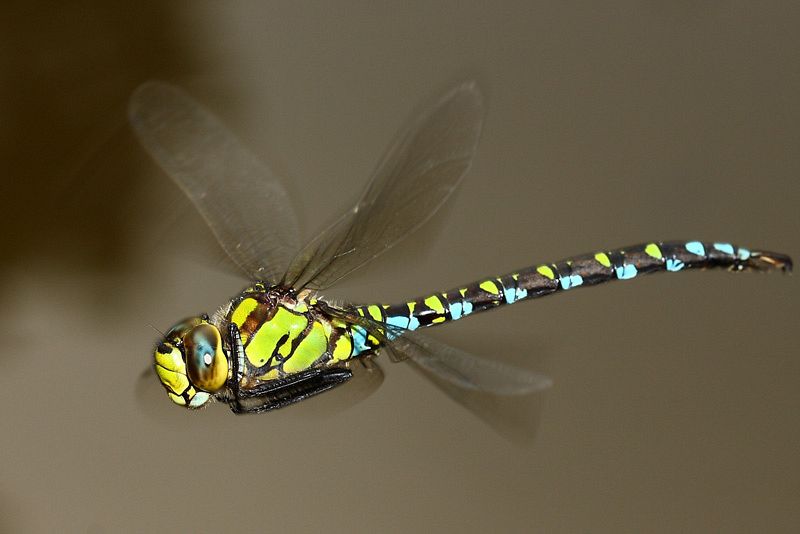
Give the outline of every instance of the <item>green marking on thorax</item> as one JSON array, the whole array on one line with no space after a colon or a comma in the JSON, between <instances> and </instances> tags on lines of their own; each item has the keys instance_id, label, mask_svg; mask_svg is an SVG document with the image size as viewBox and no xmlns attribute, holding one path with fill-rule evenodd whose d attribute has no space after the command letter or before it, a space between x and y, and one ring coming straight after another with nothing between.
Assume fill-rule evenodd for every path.
<instances>
[{"instance_id":1,"label":"green marking on thorax","mask_svg":"<svg viewBox=\"0 0 800 534\"><path fill-rule=\"evenodd\" d=\"M332 356L334 361L342 361L348 359L352 353L353 348L352 346L352 342L347 335L344 334L336 340Z\"/></svg>"},{"instance_id":2,"label":"green marking on thorax","mask_svg":"<svg viewBox=\"0 0 800 534\"><path fill-rule=\"evenodd\" d=\"M280 355L285 357L290 355L292 343L303 331L308 326L308 321L304 315L296 314L287 310L282 306L278 306L276 313L271 319L263 323L259 329L253 336L245 349L247 357L251 364L257 367L264 366L277 348ZM283 336L288 336L285 342L280 347L276 346Z\"/></svg>"},{"instance_id":3,"label":"green marking on thorax","mask_svg":"<svg viewBox=\"0 0 800 534\"><path fill-rule=\"evenodd\" d=\"M323 325L319 322L315 320L310 331L297 347L292 355L283 365L283 370L288 373L293 373L306 370L328 350L328 338L326 337Z\"/></svg>"}]
</instances>

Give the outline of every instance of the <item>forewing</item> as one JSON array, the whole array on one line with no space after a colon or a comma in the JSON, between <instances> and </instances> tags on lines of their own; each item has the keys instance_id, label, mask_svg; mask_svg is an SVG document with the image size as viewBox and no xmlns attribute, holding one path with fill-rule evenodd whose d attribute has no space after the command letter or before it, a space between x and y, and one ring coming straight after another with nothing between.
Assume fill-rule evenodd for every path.
<instances>
[{"instance_id":1,"label":"forewing","mask_svg":"<svg viewBox=\"0 0 800 534\"><path fill-rule=\"evenodd\" d=\"M129 119L140 142L154 159L193 202L228 255L252 279L275 281L284 273L291 258L295 255L299 241L297 219L285 189L266 166L243 146L222 123L182 90L164 82L152 81L139 86L132 95L129 104Z\"/></svg>"},{"instance_id":2,"label":"forewing","mask_svg":"<svg viewBox=\"0 0 800 534\"><path fill-rule=\"evenodd\" d=\"M305 246L294 259L284 278L284 283L296 288L309 287L316 289L325 289L344 276L383 253L429 220L454 190L471 164L481 132L484 114L482 94L474 81L456 86L401 130L375 171L364 194L355 206L343 214L336 222Z\"/></svg>"}]
</instances>

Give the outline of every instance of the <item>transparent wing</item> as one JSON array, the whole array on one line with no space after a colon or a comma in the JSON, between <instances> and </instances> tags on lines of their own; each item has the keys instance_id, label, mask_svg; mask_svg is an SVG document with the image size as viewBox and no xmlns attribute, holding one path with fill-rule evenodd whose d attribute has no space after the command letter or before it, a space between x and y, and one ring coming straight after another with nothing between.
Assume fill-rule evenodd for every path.
<instances>
[{"instance_id":1,"label":"transparent wing","mask_svg":"<svg viewBox=\"0 0 800 534\"><path fill-rule=\"evenodd\" d=\"M285 284L298 289L304 287L325 289L344 276L378 256L414 231L431 218L454 190L469 167L478 143L484 116L482 95L475 82L467 82L451 90L402 129L378 166L364 194L355 206L346 212L330 227L306 245L294 259L283 280Z\"/></svg>"},{"instance_id":2,"label":"transparent wing","mask_svg":"<svg viewBox=\"0 0 800 534\"><path fill-rule=\"evenodd\" d=\"M402 351L408 363L450 398L473 414L501 435L519 445L529 445L533 443L539 428L544 396L540 394L553 384L550 378L524 369L474 355L414 332L398 338L393 344L387 346L389 350Z\"/></svg>"},{"instance_id":3,"label":"transparent wing","mask_svg":"<svg viewBox=\"0 0 800 534\"><path fill-rule=\"evenodd\" d=\"M367 333L380 341L382 348L388 350L393 361L412 360L422 368L459 388L504 396L528 395L549 388L552 384L551 378L492 359L483 358L446 344L424 335L418 331L413 331L360 315L350 307L337 308L321 303L327 314L336 317L349 324L363 328Z\"/></svg>"},{"instance_id":4,"label":"transparent wing","mask_svg":"<svg viewBox=\"0 0 800 534\"><path fill-rule=\"evenodd\" d=\"M549 378L539 375L536 381L540 383L540 387L535 386L529 387L529 392L510 395L500 395L488 392L484 389L464 388L424 364L420 364L418 358L409 358L406 364L411 366L434 385L448 397L477 417L500 435L519 445L529 445L533 443L538 432L545 395L542 394L550 383Z\"/></svg>"},{"instance_id":5,"label":"transparent wing","mask_svg":"<svg viewBox=\"0 0 800 534\"><path fill-rule=\"evenodd\" d=\"M244 147L222 123L182 90L163 82L151 81L139 86L131 96L129 104L129 119L141 144L192 201L215 235L222 247L235 263L252 279L277 281L296 252L299 240L297 219L286 191L269 169Z\"/></svg>"},{"instance_id":6,"label":"transparent wing","mask_svg":"<svg viewBox=\"0 0 800 534\"><path fill-rule=\"evenodd\" d=\"M405 361L434 384L449 397L478 417L500 434L520 444L532 443L538 429L543 396L539 395L553 384L549 377L521 368L478 356L441 342L415 331L410 331L352 313L347 310L328 310L345 321L359 326L382 343L381 351L387 350L394 361Z\"/></svg>"},{"instance_id":7,"label":"transparent wing","mask_svg":"<svg viewBox=\"0 0 800 534\"><path fill-rule=\"evenodd\" d=\"M378 363L369 358L347 361L347 367L353 374L353 378L341 385L327 391L322 395L313 396L293 406L292 412L302 417L307 417L313 419L322 419L331 417L356 405L374 393L380 386L384 379L384 374Z\"/></svg>"},{"instance_id":8,"label":"transparent wing","mask_svg":"<svg viewBox=\"0 0 800 534\"><path fill-rule=\"evenodd\" d=\"M407 332L387 345L388 349L401 355L395 355L395 359L409 359L423 370L460 389L502 396L523 396L542 391L550 387L553 383L548 377L494 360L480 357L416 332Z\"/></svg>"}]
</instances>

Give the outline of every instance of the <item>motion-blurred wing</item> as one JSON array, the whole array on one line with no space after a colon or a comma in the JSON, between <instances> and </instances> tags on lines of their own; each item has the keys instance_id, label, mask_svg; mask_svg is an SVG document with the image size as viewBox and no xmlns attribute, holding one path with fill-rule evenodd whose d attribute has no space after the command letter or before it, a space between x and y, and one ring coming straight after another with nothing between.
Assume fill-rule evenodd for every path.
<instances>
[{"instance_id":1,"label":"motion-blurred wing","mask_svg":"<svg viewBox=\"0 0 800 534\"><path fill-rule=\"evenodd\" d=\"M355 311L353 307L337 308L321 304L329 315L334 316L351 325L363 329L367 337L373 337L379 341L381 350L388 350L393 361L413 360L420 368L459 388L502 396L528 395L551 387L552 382L548 377L492 359L481 357L451 346L424 335L418 331L413 331L364 316Z\"/></svg>"},{"instance_id":2,"label":"motion-blurred wing","mask_svg":"<svg viewBox=\"0 0 800 534\"><path fill-rule=\"evenodd\" d=\"M139 86L132 95L129 104L129 118L135 132L142 145L191 200L205 220L228 255L251 279L275 281L284 273L290 259L295 255L299 241L298 223L286 191L269 169L244 147L224 125L183 91L164 82L152 81Z\"/></svg>"},{"instance_id":3,"label":"motion-blurred wing","mask_svg":"<svg viewBox=\"0 0 800 534\"><path fill-rule=\"evenodd\" d=\"M414 332L400 337L388 346L388 350L400 352L407 358L407 363L435 385L450 398L473 414L501 435L519 445L532 445L538 431L544 396L539 394L553 385L550 378L527 370L477 356Z\"/></svg>"},{"instance_id":4,"label":"motion-blurred wing","mask_svg":"<svg viewBox=\"0 0 800 534\"><path fill-rule=\"evenodd\" d=\"M468 82L454 88L402 129L379 165L362 197L356 205L341 216L334 224L305 246L295 258L284 278L284 283L297 289L304 287L323 289L381 254L418 228L431 218L454 190L469 167L476 149L482 127L484 112L481 92L474 82Z\"/></svg>"},{"instance_id":5,"label":"motion-blurred wing","mask_svg":"<svg viewBox=\"0 0 800 534\"><path fill-rule=\"evenodd\" d=\"M478 417L502 435L520 444L530 444L535 437L538 428L542 397L541 393L553 384L549 377L491 359L480 357L438 341L422 334L368 318L347 310L328 310L350 324L363 328L366 334L380 341L382 351L386 350L394 361L405 361L433 383L449 397Z\"/></svg>"},{"instance_id":6,"label":"motion-blurred wing","mask_svg":"<svg viewBox=\"0 0 800 534\"><path fill-rule=\"evenodd\" d=\"M369 358L358 359L347 362L347 367L353 374L353 378L335 388L326 391L324 395L313 396L296 405L292 412L299 416L314 419L323 419L331 417L356 405L374 393L382 385L384 378L384 374L378 363Z\"/></svg>"},{"instance_id":7,"label":"motion-blurred wing","mask_svg":"<svg viewBox=\"0 0 800 534\"><path fill-rule=\"evenodd\" d=\"M388 349L397 353L395 359L409 359L422 370L462 390L485 393L502 396L520 396L532 394L549 388L552 384L551 378L517 367L502 363L498 361L480 357L416 332L407 332L388 344Z\"/></svg>"}]
</instances>

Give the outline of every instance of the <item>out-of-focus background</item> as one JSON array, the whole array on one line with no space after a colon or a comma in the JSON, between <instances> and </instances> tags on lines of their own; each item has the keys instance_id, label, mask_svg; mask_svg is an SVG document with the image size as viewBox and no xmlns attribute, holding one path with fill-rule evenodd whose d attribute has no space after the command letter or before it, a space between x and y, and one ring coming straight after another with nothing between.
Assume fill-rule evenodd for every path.
<instances>
[{"instance_id":1,"label":"out-of-focus background","mask_svg":"<svg viewBox=\"0 0 800 534\"><path fill-rule=\"evenodd\" d=\"M246 283L232 275L198 215L133 140L125 119L126 98L139 83L155 77L181 85L218 115L286 180L308 237L356 196L387 143L414 105L459 79L475 77L488 94L488 118L475 164L424 246L414 239L344 283L336 293L354 300L394 301L538 262L655 239L725 240L800 255L800 104L800 8L796 2L635 2L559 4L538 2L338 3L103 2L43 3L9 2L0 7L0 125L2 237L0 279L3 349L0 353L0 532L290 531L591 532L800 532L800 336L797 329L800 289L796 278L708 272L646 278L523 304L463 321L434 334L444 341L550 375L556 384L542 399L536 440L526 446L510 443L403 365L384 364L386 382L368 400L322 419L291 410L255 417L233 417L224 405L188 414L141 380L158 332L186 315L212 310Z\"/></svg>"}]
</instances>

